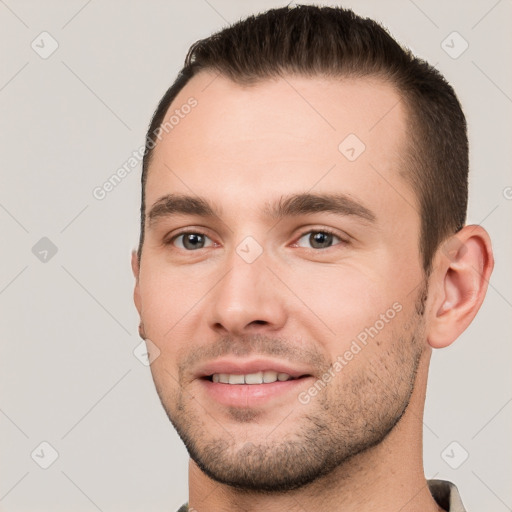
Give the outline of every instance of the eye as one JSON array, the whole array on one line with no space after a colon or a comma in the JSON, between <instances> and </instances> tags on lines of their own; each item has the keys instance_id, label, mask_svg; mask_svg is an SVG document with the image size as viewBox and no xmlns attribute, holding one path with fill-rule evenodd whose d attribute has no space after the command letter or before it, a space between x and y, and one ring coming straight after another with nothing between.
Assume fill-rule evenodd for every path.
<instances>
[{"instance_id":1,"label":"eye","mask_svg":"<svg viewBox=\"0 0 512 512\"><path fill-rule=\"evenodd\" d=\"M316 230L314 231L310 231L302 235L298 240L296 244L301 247L307 247L306 243L310 246L307 248L319 249L323 249L328 248L335 244L332 242L337 241L336 243L345 242L340 237L329 231L325 230Z\"/></svg>"},{"instance_id":2,"label":"eye","mask_svg":"<svg viewBox=\"0 0 512 512\"><path fill-rule=\"evenodd\" d=\"M201 249L212 245L212 240L204 234L197 232L182 232L171 239L170 243L181 249L185 250L190 251Z\"/></svg>"}]
</instances>

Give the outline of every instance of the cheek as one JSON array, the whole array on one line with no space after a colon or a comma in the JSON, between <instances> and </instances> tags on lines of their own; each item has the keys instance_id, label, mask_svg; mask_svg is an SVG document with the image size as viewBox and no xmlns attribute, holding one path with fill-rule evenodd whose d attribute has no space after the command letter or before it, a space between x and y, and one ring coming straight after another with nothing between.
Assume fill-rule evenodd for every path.
<instances>
[{"instance_id":1,"label":"cheek","mask_svg":"<svg viewBox=\"0 0 512 512\"><path fill-rule=\"evenodd\" d=\"M384 271L374 270L369 272L361 266L346 266L338 266L320 267L306 271L297 269L293 280L296 284L297 294L308 308L324 322L334 334L336 340L350 340L363 329L372 325L397 302L401 302L400 298L399 283L391 281Z\"/></svg>"},{"instance_id":2,"label":"cheek","mask_svg":"<svg viewBox=\"0 0 512 512\"><path fill-rule=\"evenodd\" d=\"M179 378L177 366L180 350L186 349L191 338L190 319L193 308L194 299L191 295L192 286L187 287L186 283L176 272L172 273L166 268L149 263L139 276L139 284L142 308L141 315L147 337L159 349L159 356L151 363L150 368L154 382L161 400L167 404L166 410L176 403Z\"/></svg>"},{"instance_id":3,"label":"cheek","mask_svg":"<svg viewBox=\"0 0 512 512\"><path fill-rule=\"evenodd\" d=\"M139 284L143 319L148 337L152 337L155 341L161 344L174 337L181 324L185 324L193 314L195 308L206 291L201 288L201 280L197 278L186 275L182 272L169 270L163 266L154 265L149 261L145 268L141 269Z\"/></svg>"}]
</instances>

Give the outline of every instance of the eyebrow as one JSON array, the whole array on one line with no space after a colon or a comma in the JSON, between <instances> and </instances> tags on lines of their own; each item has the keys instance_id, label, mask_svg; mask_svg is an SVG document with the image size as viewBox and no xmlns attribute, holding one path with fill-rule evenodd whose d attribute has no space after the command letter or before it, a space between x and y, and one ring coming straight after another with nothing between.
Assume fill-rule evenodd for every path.
<instances>
[{"instance_id":1,"label":"eyebrow","mask_svg":"<svg viewBox=\"0 0 512 512\"><path fill-rule=\"evenodd\" d=\"M220 212L205 199L200 197L176 194L169 194L162 197L153 204L149 212L148 216L150 224L163 217L168 217L174 214L189 215L194 215L204 217L219 217Z\"/></svg>"},{"instance_id":2,"label":"eyebrow","mask_svg":"<svg viewBox=\"0 0 512 512\"><path fill-rule=\"evenodd\" d=\"M272 204L267 203L264 211L266 215L275 220L281 219L287 217L327 212L345 216L354 216L363 219L372 223L376 221L376 215L370 210L357 201L344 194L339 193L335 194L318 194L304 193L281 197L276 203Z\"/></svg>"},{"instance_id":3,"label":"eyebrow","mask_svg":"<svg viewBox=\"0 0 512 512\"><path fill-rule=\"evenodd\" d=\"M346 216L354 216L372 223L376 222L376 215L366 207L354 199L345 194L321 194L304 193L282 196L279 200L273 203L266 202L263 211L266 216L273 220L279 220L283 218L325 212ZM207 218L221 217L221 210L216 207L205 198L179 194L169 194L162 197L153 204L148 215L150 224L163 217L169 217L173 215L194 215Z\"/></svg>"}]
</instances>

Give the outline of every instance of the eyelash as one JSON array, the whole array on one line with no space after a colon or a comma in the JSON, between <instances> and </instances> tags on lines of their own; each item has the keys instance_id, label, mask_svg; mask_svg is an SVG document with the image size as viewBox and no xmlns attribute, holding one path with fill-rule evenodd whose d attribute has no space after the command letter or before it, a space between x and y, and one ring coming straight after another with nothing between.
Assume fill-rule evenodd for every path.
<instances>
[{"instance_id":1,"label":"eyelash","mask_svg":"<svg viewBox=\"0 0 512 512\"><path fill-rule=\"evenodd\" d=\"M318 249L301 247L301 248L316 252L323 251L330 249L338 245L346 245L349 243L347 239L338 234L334 231L328 228L323 228L321 229L311 229L300 234L294 243L294 246L301 239L306 235L314 233L321 233L331 235L339 240L338 244L333 243L333 245L326 248L322 248Z\"/></svg>"},{"instance_id":2,"label":"eyelash","mask_svg":"<svg viewBox=\"0 0 512 512\"><path fill-rule=\"evenodd\" d=\"M202 236L206 238L210 238L204 232L197 230L185 230L173 235L166 243L165 241L165 245L173 245L175 240L182 236L190 234L194 234ZM190 251L184 250L187 252L195 252L190 250L188 250ZM180 249L181 251L181 248L177 248Z\"/></svg>"},{"instance_id":3,"label":"eyelash","mask_svg":"<svg viewBox=\"0 0 512 512\"><path fill-rule=\"evenodd\" d=\"M341 240L338 243L326 248L322 248L318 249L314 248L309 248L302 247L300 248L316 252L323 251L334 247L337 245L346 245L350 242L345 238L344 238L332 230L328 228L323 228L321 229L312 229L302 232L296 239L295 245L306 235L313 233L322 233L331 235ZM204 237L209 238L204 232L197 230L184 230L172 236L169 240L165 242L165 245L174 245L174 241L180 237L189 234L193 234L200 235ZM183 249L187 252L196 252L193 250ZM179 248L177 249L184 250Z\"/></svg>"}]
</instances>

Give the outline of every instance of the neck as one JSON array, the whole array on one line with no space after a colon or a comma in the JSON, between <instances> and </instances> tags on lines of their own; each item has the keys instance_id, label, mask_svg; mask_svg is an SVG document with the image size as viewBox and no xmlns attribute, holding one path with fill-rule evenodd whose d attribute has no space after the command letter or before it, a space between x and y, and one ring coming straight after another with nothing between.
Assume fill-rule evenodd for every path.
<instances>
[{"instance_id":1,"label":"neck","mask_svg":"<svg viewBox=\"0 0 512 512\"><path fill-rule=\"evenodd\" d=\"M263 510L270 512L317 510L353 512L397 512L437 512L441 511L430 493L423 471L422 444L423 412L430 351L425 351L418 373L415 387L408 407L399 422L381 443L353 457L328 475L298 489L281 493L259 493L242 491L214 481L204 474L191 459L189 466L189 509L198 512L223 512L229 510L243 510L249 512Z\"/></svg>"}]
</instances>

